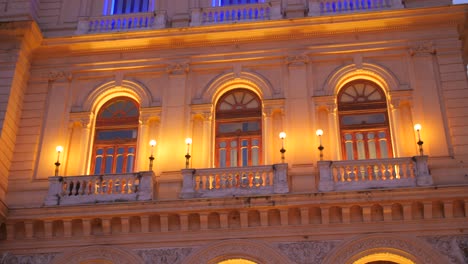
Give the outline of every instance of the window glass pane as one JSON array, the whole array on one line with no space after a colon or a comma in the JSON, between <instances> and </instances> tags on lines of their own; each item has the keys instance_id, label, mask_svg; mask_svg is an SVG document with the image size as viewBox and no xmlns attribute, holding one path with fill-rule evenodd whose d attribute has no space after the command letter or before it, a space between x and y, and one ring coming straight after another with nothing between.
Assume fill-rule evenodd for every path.
<instances>
[{"instance_id":1,"label":"window glass pane","mask_svg":"<svg viewBox=\"0 0 468 264\"><path fill-rule=\"evenodd\" d=\"M358 159L366 159L365 150L364 142L363 141L363 134L359 133L356 134L357 145Z\"/></svg>"},{"instance_id":2,"label":"window glass pane","mask_svg":"<svg viewBox=\"0 0 468 264\"><path fill-rule=\"evenodd\" d=\"M101 174L102 158L102 156L97 156L95 160L95 165L94 174Z\"/></svg>"},{"instance_id":3,"label":"window glass pane","mask_svg":"<svg viewBox=\"0 0 468 264\"><path fill-rule=\"evenodd\" d=\"M259 165L259 148L257 147L253 147L252 150L252 165L255 166Z\"/></svg>"},{"instance_id":4,"label":"window glass pane","mask_svg":"<svg viewBox=\"0 0 468 264\"><path fill-rule=\"evenodd\" d=\"M219 164L221 168L227 167L226 166L226 150L224 149L220 149L219 152Z\"/></svg>"},{"instance_id":5,"label":"window glass pane","mask_svg":"<svg viewBox=\"0 0 468 264\"><path fill-rule=\"evenodd\" d=\"M381 156L381 158L388 158L388 150L387 141L386 139L383 139L379 140Z\"/></svg>"},{"instance_id":6,"label":"window glass pane","mask_svg":"<svg viewBox=\"0 0 468 264\"><path fill-rule=\"evenodd\" d=\"M230 165L231 167L235 167L238 166L237 155L238 155L237 148L237 141L232 140L230 146L231 144L230 157Z\"/></svg>"},{"instance_id":7,"label":"window glass pane","mask_svg":"<svg viewBox=\"0 0 468 264\"><path fill-rule=\"evenodd\" d=\"M136 129L132 129L128 130L123 130L103 131L98 131L97 134L97 140L107 140L126 139L136 139L137 135L137 133Z\"/></svg>"},{"instance_id":8,"label":"window glass pane","mask_svg":"<svg viewBox=\"0 0 468 264\"><path fill-rule=\"evenodd\" d=\"M346 154L347 160L352 160L354 159L353 152L353 143L351 142L346 142L345 145L346 150Z\"/></svg>"},{"instance_id":9,"label":"window glass pane","mask_svg":"<svg viewBox=\"0 0 468 264\"><path fill-rule=\"evenodd\" d=\"M260 129L260 125L258 121L251 121L253 122L248 122L228 123L220 124L218 128L218 133L225 133L244 132L248 132L259 131Z\"/></svg>"},{"instance_id":10,"label":"window glass pane","mask_svg":"<svg viewBox=\"0 0 468 264\"><path fill-rule=\"evenodd\" d=\"M134 158L134 154L129 155L127 157L127 165L126 172L129 173L133 172Z\"/></svg>"},{"instance_id":11,"label":"window glass pane","mask_svg":"<svg viewBox=\"0 0 468 264\"><path fill-rule=\"evenodd\" d=\"M383 113L380 113L376 114L369 114L351 115L343 116L342 119L342 124L345 125L359 125L374 124L378 124L385 123L386 121L385 114Z\"/></svg>"},{"instance_id":12,"label":"window glass pane","mask_svg":"<svg viewBox=\"0 0 468 264\"><path fill-rule=\"evenodd\" d=\"M243 147L242 150L242 166L248 166L248 149L245 147Z\"/></svg>"},{"instance_id":13,"label":"window glass pane","mask_svg":"<svg viewBox=\"0 0 468 264\"><path fill-rule=\"evenodd\" d=\"M375 141L371 140L368 141L369 157L371 159L375 159L377 158L377 154L376 150Z\"/></svg>"}]
</instances>

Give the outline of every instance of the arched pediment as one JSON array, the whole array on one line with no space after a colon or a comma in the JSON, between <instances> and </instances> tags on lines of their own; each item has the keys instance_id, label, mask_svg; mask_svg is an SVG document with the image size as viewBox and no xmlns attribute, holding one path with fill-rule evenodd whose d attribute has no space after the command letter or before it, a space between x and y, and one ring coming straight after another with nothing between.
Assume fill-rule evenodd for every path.
<instances>
[{"instance_id":1,"label":"arched pediment","mask_svg":"<svg viewBox=\"0 0 468 264\"><path fill-rule=\"evenodd\" d=\"M119 86L115 81L111 81L102 85L97 88L92 90L88 95L83 103L81 111L86 112L96 112L103 104L111 99L116 97L123 96L129 97L135 100L139 103L142 108L149 107L151 106L151 99L152 97L148 89L142 85L134 81L123 80Z\"/></svg>"}]
</instances>

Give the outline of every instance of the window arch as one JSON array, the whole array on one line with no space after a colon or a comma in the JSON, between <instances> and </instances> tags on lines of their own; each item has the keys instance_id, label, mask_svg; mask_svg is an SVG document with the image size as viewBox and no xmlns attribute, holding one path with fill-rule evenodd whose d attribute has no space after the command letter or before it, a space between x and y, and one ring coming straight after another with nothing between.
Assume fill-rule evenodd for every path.
<instances>
[{"instance_id":1,"label":"window arch","mask_svg":"<svg viewBox=\"0 0 468 264\"><path fill-rule=\"evenodd\" d=\"M385 94L379 86L372 82L364 80L356 80L345 85L340 91L338 95L338 107L340 131L343 159L348 160L366 159L389 158L393 157L386 98Z\"/></svg>"},{"instance_id":2,"label":"window arch","mask_svg":"<svg viewBox=\"0 0 468 264\"><path fill-rule=\"evenodd\" d=\"M136 148L137 142L139 115L139 104L135 101L127 97L118 97L109 101L102 106L97 115L96 120L92 162L91 171L95 174L128 173L134 170Z\"/></svg>"},{"instance_id":3,"label":"window arch","mask_svg":"<svg viewBox=\"0 0 468 264\"><path fill-rule=\"evenodd\" d=\"M261 144L262 140L262 127L261 112L262 106L260 98L250 90L238 88L230 91L220 97L216 106L216 133L215 148L216 157L215 159L217 167L253 166L262 164L262 148Z\"/></svg>"}]
</instances>

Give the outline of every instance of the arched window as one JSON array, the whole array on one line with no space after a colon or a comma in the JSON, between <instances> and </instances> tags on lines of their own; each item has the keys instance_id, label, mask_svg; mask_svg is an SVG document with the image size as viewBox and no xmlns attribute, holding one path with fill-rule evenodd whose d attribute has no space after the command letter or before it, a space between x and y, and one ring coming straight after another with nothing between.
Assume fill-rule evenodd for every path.
<instances>
[{"instance_id":1,"label":"arched window","mask_svg":"<svg viewBox=\"0 0 468 264\"><path fill-rule=\"evenodd\" d=\"M250 4L259 3L263 3L266 1L264 0L212 0L212 5L213 7L220 6L236 5L241 4Z\"/></svg>"},{"instance_id":2,"label":"arched window","mask_svg":"<svg viewBox=\"0 0 468 264\"><path fill-rule=\"evenodd\" d=\"M131 99L126 97L118 97L111 100L102 106L96 118L96 126L91 171L95 174L101 174L122 173L133 172L134 166L138 131L139 109L138 103Z\"/></svg>"},{"instance_id":3,"label":"arched window","mask_svg":"<svg viewBox=\"0 0 468 264\"><path fill-rule=\"evenodd\" d=\"M217 167L255 166L262 163L261 155L262 151L261 140L262 131L261 112L261 102L258 96L254 93L245 89L235 89L223 95L219 100L216 106L216 159L215 157Z\"/></svg>"},{"instance_id":4,"label":"arched window","mask_svg":"<svg viewBox=\"0 0 468 264\"><path fill-rule=\"evenodd\" d=\"M386 98L382 89L372 82L363 80L358 80L350 83L341 89L338 95L338 108L343 159L348 160L366 159L389 158L393 156L388 117Z\"/></svg>"}]
</instances>

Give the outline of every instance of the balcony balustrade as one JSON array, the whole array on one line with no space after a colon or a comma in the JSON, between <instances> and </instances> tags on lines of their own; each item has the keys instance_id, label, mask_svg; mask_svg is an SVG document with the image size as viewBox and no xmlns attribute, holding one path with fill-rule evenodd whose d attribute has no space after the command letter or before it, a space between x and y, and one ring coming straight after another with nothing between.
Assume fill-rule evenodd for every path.
<instances>
[{"instance_id":1,"label":"balcony balustrade","mask_svg":"<svg viewBox=\"0 0 468 264\"><path fill-rule=\"evenodd\" d=\"M402 1L400 0L309 0L309 12L308 16L330 15L347 13L364 12L379 10L386 10L390 9L403 8Z\"/></svg>"},{"instance_id":2,"label":"balcony balustrade","mask_svg":"<svg viewBox=\"0 0 468 264\"><path fill-rule=\"evenodd\" d=\"M233 5L217 7L211 7L200 9L193 9L191 15L191 26L195 26L217 24L228 23L247 22L278 19L282 19L280 3L277 1L273 1L269 3L263 3L239 5Z\"/></svg>"},{"instance_id":3,"label":"balcony balustrade","mask_svg":"<svg viewBox=\"0 0 468 264\"><path fill-rule=\"evenodd\" d=\"M117 174L107 175L79 176L69 177L60 177L62 176L49 177L49 190L48 195L45 201L45 206L64 205L71 205L97 203L124 201L139 201L152 200L153 194L153 172L140 172L138 173Z\"/></svg>"},{"instance_id":4,"label":"balcony balustrade","mask_svg":"<svg viewBox=\"0 0 468 264\"><path fill-rule=\"evenodd\" d=\"M279 193L287 193L289 190L287 175L287 164L283 163L266 166L238 167L223 168L203 169L186 169L182 171L183 177L183 188L180 196L183 198L208 197L224 197L241 196L264 195Z\"/></svg>"},{"instance_id":5,"label":"balcony balustrade","mask_svg":"<svg viewBox=\"0 0 468 264\"><path fill-rule=\"evenodd\" d=\"M376 188L385 188L406 187L425 186L432 185L432 177L429 173L427 162L427 156L418 156L410 158L376 159L366 160L328 161L318 161L320 177L318 189L323 192L330 191L361 190Z\"/></svg>"},{"instance_id":6,"label":"balcony balustrade","mask_svg":"<svg viewBox=\"0 0 468 264\"><path fill-rule=\"evenodd\" d=\"M78 27L76 34L100 33L107 32L133 31L136 30L153 29L166 28L167 16L165 11L155 13L151 12L147 13L135 13L118 15L104 16L85 18L81 18L78 23Z\"/></svg>"}]
</instances>

